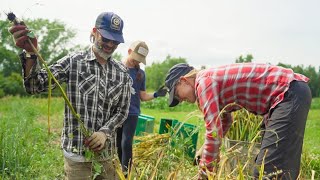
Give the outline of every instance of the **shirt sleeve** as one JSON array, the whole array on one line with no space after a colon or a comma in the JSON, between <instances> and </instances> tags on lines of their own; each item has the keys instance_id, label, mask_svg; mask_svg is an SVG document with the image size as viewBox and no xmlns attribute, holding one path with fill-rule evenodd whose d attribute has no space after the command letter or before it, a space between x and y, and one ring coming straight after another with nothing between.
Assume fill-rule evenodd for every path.
<instances>
[{"instance_id":1,"label":"shirt sleeve","mask_svg":"<svg viewBox=\"0 0 320 180\"><path fill-rule=\"evenodd\" d=\"M112 137L117 128L121 126L127 117L128 116L130 103L132 88L132 79L131 79L128 74L127 80L124 80L125 82L124 86L123 86L120 98L116 107L113 111L114 113L111 115L109 123L108 122L105 126L101 127L99 131L101 131L105 133L108 137Z\"/></svg>"},{"instance_id":2,"label":"shirt sleeve","mask_svg":"<svg viewBox=\"0 0 320 180\"><path fill-rule=\"evenodd\" d=\"M49 83L48 78L49 77L48 73L45 69L41 69L39 63L38 59L31 69L31 71L30 75L26 77L25 74L25 60L24 58L20 56L22 63L22 74L24 78L24 86L26 90L27 93L32 94L36 94L41 92L48 91L49 87ZM50 70L53 75L58 82L64 82L66 81L68 76L67 76L69 69L70 65L70 57L66 57L58 61L49 67ZM53 80L52 82L52 87L50 88L55 89L56 85Z\"/></svg>"},{"instance_id":3,"label":"shirt sleeve","mask_svg":"<svg viewBox=\"0 0 320 180\"><path fill-rule=\"evenodd\" d=\"M202 78L199 82L197 88L197 93L199 105L204 115L205 124L206 128L205 137L204 149L201 160L200 166L205 166L210 171L214 170L213 169L219 161L219 148L221 144L221 139L223 136L223 130L221 120L218 116L220 111L219 108L219 93L218 95L219 90L218 83L212 78Z\"/></svg>"}]
</instances>

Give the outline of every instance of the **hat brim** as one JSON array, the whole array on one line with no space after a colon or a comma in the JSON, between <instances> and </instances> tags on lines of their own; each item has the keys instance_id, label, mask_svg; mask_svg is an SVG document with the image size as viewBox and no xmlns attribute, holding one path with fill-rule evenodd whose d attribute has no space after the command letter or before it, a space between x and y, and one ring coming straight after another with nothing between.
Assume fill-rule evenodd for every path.
<instances>
[{"instance_id":1,"label":"hat brim","mask_svg":"<svg viewBox=\"0 0 320 180\"><path fill-rule=\"evenodd\" d=\"M169 107L173 107L179 104L179 100L175 98L175 88L174 87L170 90L169 95Z\"/></svg>"},{"instance_id":2,"label":"hat brim","mask_svg":"<svg viewBox=\"0 0 320 180\"><path fill-rule=\"evenodd\" d=\"M103 29L99 29L100 32L103 37L108 39L116 41L122 43L124 43L124 39L122 34L114 33Z\"/></svg>"},{"instance_id":3,"label":"hat brim","mask_svg":"<svg viewBox=\"0 0 320 180\"><path fill-rule=\"evenodd\" d=\"M140 62L144 64L145 66L146 64L146 58L144 56L140 55L137 53L133 51L132 51L130 55L129 56L130 58Z\"/></svg>"}]
</instances>

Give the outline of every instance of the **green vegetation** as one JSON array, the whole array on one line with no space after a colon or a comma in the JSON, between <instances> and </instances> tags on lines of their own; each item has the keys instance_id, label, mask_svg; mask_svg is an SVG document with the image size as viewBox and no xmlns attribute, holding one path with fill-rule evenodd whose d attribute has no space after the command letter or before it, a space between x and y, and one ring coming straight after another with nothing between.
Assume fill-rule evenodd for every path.
<instances>
[{"instance_id":1,"label":"green vegetation","mask_svg":"<svg viewBox=\"0 0 320 180\"><path fill-rule=\"evenodd\" d=\"M311 109L309 113L305 132L303 152L301 165L303 178L310 179L313 169L316 173L315 178L320 178L320 130L320 98L314 98L312 101ZM196 105L185 104L178 106L182 109L172 109L172 112L165 110L160 110L156 108L150 109L152 107L148 105L146 109L147 102L142 104L142 113L150 115L155 117L157 121L156 122L155 133L159 128L159 120L162 118L176 119L184 122L187 118L186 122L194 124L199 126L200 131L198 139L198 148L203 144L204 138L203 134L205 130L204 127L204 123L201 114L197 109ZM242 140L252 140L252 137L255 136L258 130L257 128L260 117L238 111L234 115L235 119L238 119L238 122L242 123L241 127L236 128L233 126L237 126L240 124L233 124L233 125L227 135L234 137L244 135ZM161 102L160 105L164 104L168 102ZM253 120L257 123L250 124ZM246 121L245 120L250 118L250 122ZM256 132L247 133L251 130ZM159 101L166 101L163 99L159 99ZM242 127L242 131L238 130ZM252 128L248 128L249 125Z\"/></svg>"},{"instance_id":2,"label":"green vegetation","mask_svg":"<svg viewBox=\"0 0 320 180\"><path fill-rule=\"evenodd\" d=\"M5 97L0 100L0 166L0 179L63 179L63 155L60 148L60 136L63 120L64 103L62 98L52 98L51 109L51 133L48 137L47 128L47 99L43 98L23 97ZM320 173L320 134L319 130L320 126L320 109L313 109L309 113L305 135L304 150L302 161L302 174L310 180L311 174L311 170L316 170L315 179L320 178L319 171ZM190 123L199 126L200 131L198 139L198 149L203 142L204 124L201 115L196 106L192 106L184 104L179 107L182 108L169 111L165 109L153 109L142 107L142 113L155 117L156 121L155 132L157 133L159 129L159 122L161 118L176 119ZM181 151L177 151L171 147L164 147L170 151L168 156L163 155L163 161L158 161L159 169L165 170L174 169L172 167L176 167L180 173L188 169L183 167L193 168L192 172L196 173L196 170L180 157L182 155ZM163 172L157 171L157 177L165 177L170 172ZM312 107L318 107L319 99L314 99ZM152 173L154 169L149 166L149 173L146 168L144 174ZM230 157L230 151L222 150L222 153ZM184 177L179 174L175 174L175 177ZM169 161L173 163L171 169L170 166ZM165 97L161 100L166 102ZM157 162L152 162L153 166ZM176 144L180 147L182 145Z\"/></svg>"},{"instance_id":3,"label":"green vegetation","mask_svg":"<svg viewBox=\"0 0 320 180\"><path fill-rule=\"evenodd\" d=\"M69 53L75 50L84 48L79 46L72 46L70 42L76 36L76 31L67 27L67 25L62 22L56 20L54 21L50 21L46 19L38 19L32 20L28 19L24 19L24 22L28 25L29 29L33 30L39 41L40 52L47 64L51 64L55 62ZM13 39L8 30L11 25L6 19L2 20L0 18L0 37L1 41L0 54L0 98L6 95L26 95L25 91L23 88L21 75L21 64L18 55L22 50L16 47L14 43Z\"/></svg>"},{"instance_id":4,"label":"green vegetation","mask_svg":"<svg viewBox=\"0 0 320 180\"><path fill-rule=\"evenodd\" d=\"M63 159L61 155L59 139L59 135L61 131L57 132L57 121L53 127L55 131L49 136L47 135L46 116L46 99L21 98L17 97L7 97L1 99L0 108L0 166L0 179L33 179L37 178L42 179L55 178L62 179L63 175ZM52 119L56 120L59 118L57 116L62 113L61 106L52 105L53 114ZM63 100L59 98L60 103ZM63 119L60 115L59 119Z\"/></svg>"},{"instance_id":5,"label":"green vegetation","mask_svg":"<svg viewBox=\"0 0 320 180\"><path fill-rule=\"evenodd\" d=\"M173 65L180 63L187 63L186 59L182 58L176 58L169 56L168 55L164 61L160 63L156 62L153 62L152 65L145 68L146 78L146 83L148 86L148 88L155 89L153 90L157 89L163 85L164 85L166 74Z\"/></svg>"},{"instance_id":6,"label":"green vegetation","mask_svg":"<svg viewBox=\"0 0 320 180\"><path fill-rule=\"evenodd\" d=\"M50 115L51 123L50 127L51 131L50 135L47 134L48 129L47 104L48 100L34 97L45 97L47 94L30 97L23 97L27 95L24 90L21 75L21 64L17 56L21 50L15 47L11 36L7 30L10 26L9 21L0 19L0 37L2 45L0 48L0 157L0 179L63 179L63 157L60 148L60 136L63 120L63 111L64 103L62 98L52 98ZM26 24L34 31L38 38L42 56L50 65L67 54L75 50L83 49L83 47L75 46L73 48L70 42L74 38L76 34L74 30L68 28L64 23L57 21L51 21L44 19L37 19L33 20L25 19ZM152 101L142 103L142 113L156 117L154 132L158 132L160 119L176 119L180 121L190 123L199 127L200 133L198 141L198 146L203 143L204 124L201 114L196 105L192 104L182 103L182 105L172 108L168 108L166 98L159 98ZM312 104L307 123L304 142L302 168L304 177L311 178L311 170L316 170L316 178L320 179L320 134L319 130L320 126L320 98L314 98ZM187 59L167 56L166 59L159 62L155 62L150 66L145 68L146 73L148 88L154 90L163 85L166 72L175 64L180 63L186 63ZM320 66L317 70L314 66L293 66L286 64L279 63L278 65L291 68L296 72L306 75L310 78L309 86L311 87L313 97L320 97ZM170 146L165 148L171 152L166 154L162 153L163 161L151 162L157 164L161 170L183 169L189 170L184 161L180 164L181 156L181 148L174 149ZM240 124L233 124L228 135L229 136L241 137L251 139L256 132L250 132L250 124L234 127ZM236 59L236 63L247 62L252 62L253 56L249 54L245 56L240 56ZM239 112L239 119L243 118L258 119L250 115L245 117ZM168 176L165 172L156 176L164 178ZM121 59L121 54L115 54L115 59ZM174 177L180 177L176 174L172 172L169 176ZM22 97L8 97L8 95L17 95ZM56 89L53 95L60 96ZM224 153L231 155L229 151L221 151ZM177 144L176 148L186 144ZM151 173L154 175L158 173ZM241 131L235 131L241 129Z\"/></svg>"}]
</instances>

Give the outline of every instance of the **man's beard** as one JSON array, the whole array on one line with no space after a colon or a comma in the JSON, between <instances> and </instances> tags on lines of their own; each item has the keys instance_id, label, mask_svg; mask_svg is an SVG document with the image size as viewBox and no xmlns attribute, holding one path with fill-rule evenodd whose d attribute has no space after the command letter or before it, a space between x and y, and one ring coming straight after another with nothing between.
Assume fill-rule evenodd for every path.
<instances>
[{"instance_id":1,"label":"man's beard","mask_svg":"<svg viewBox=\"0 0 320 180\"><path fill-rule=\"evenodd\" d=\"M97 44L97 42L95 42L93 46L93 51L96 53L102 58L106 60L108 60L112 55L112 53L110 54L107 53L102 50L102 47Z\"/></svg>"}]
</instances>

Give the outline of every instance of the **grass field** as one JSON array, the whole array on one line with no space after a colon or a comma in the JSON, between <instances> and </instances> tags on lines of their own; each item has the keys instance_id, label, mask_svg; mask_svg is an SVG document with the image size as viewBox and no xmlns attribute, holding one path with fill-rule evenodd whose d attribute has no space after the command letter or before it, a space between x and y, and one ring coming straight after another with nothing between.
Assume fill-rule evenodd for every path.
<instances>
[{"instance_id":1,"label":"grass field","mask_svg":"<svg viewBox=\"0 0 320 180\"><path fill-rule=\"evenodd\" d=\"M62 98L52 98L50 114L50 135L48 135L48 100L29 97L4 97L0 101L0 179L63 179L63 156L60 147L60 135L63 122L64 103ZM320 109L318 108L320 103L319 99L315 99L309 114L306 129L304 143L304 153L309 155L305 158L309 158L308 164L302 166L309 166L317 170L316 177L320 178L318 174L320 169ZM155 126L154 131L158 133L159 127L159 122L161 118L172 119L176 119L180 121L185 121L200 127L199 143L203 142L203 136L204 126L200 112L195 109L186 108L186 110L172 111L157 109L142 108L142 113L155 117Z\"/></svg>"}]
</instances>

